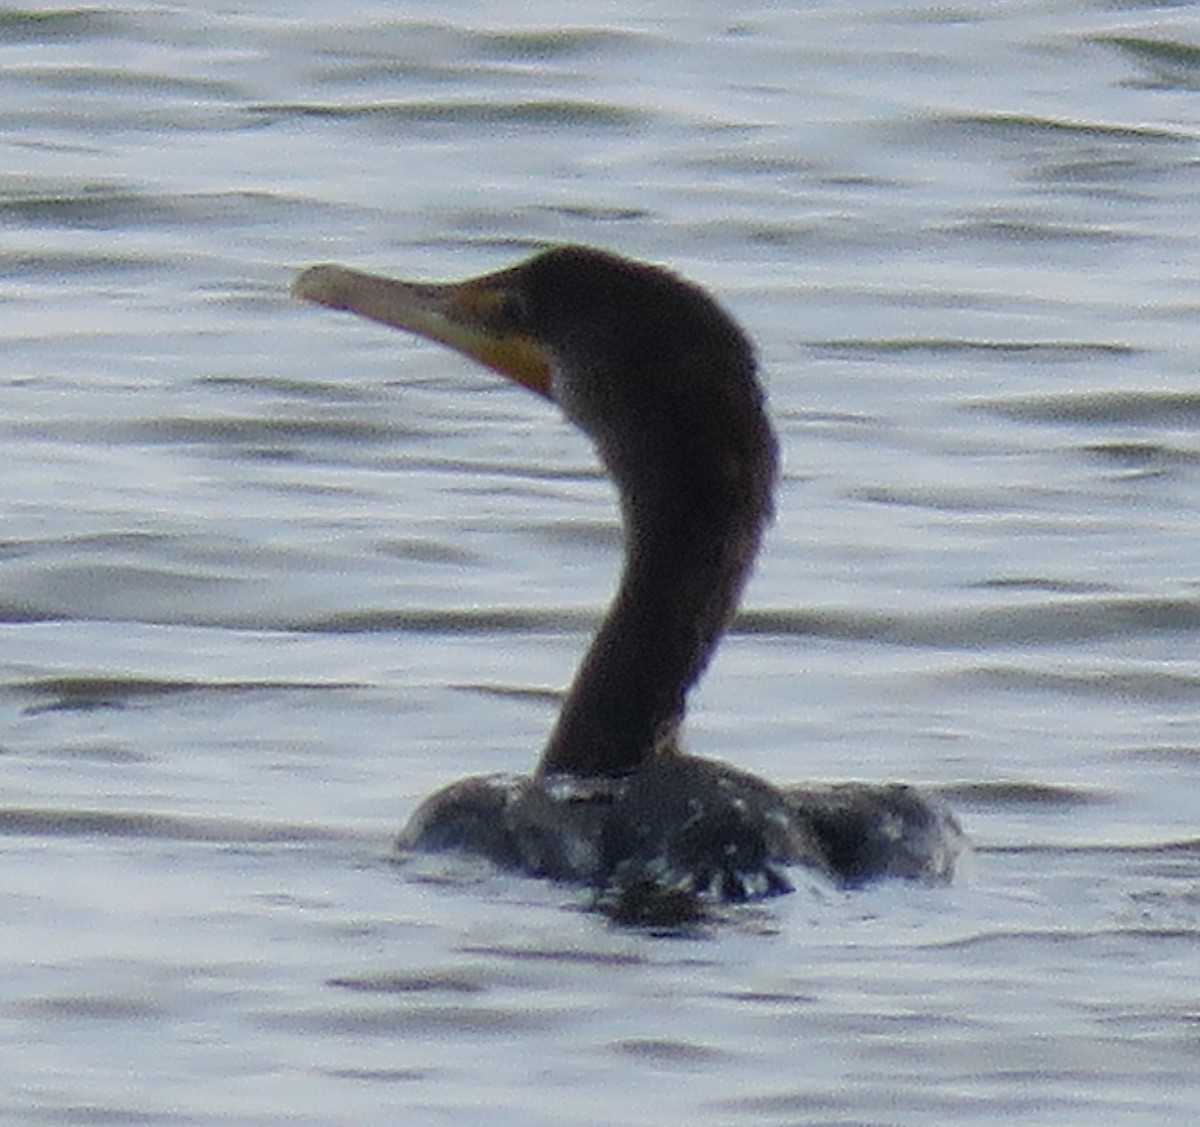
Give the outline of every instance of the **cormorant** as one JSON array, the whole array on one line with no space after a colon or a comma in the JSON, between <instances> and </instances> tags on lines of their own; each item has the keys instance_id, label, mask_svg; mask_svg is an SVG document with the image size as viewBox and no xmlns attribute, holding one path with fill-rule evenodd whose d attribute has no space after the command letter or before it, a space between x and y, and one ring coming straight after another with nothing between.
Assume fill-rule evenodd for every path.
<instances>
[{"instance_id":1,"label":"cormorant","mask_svg":"<svg viewBox=\"0 0 1200 1127\"><path fill-rule=\"evenodd\" d=\"M961 829L941 803L909 786L857 784L780 788L726 764L686 754L680 742L687 695L703 671L734 613L772 510L778 448L756 373L755 351L740 326L706 292L663 269L583 246L547 249L513 268L456 284L411 284L331 265L312 266L297 277L293 292L305 300L354 313L443 343L553 401L588 435L619 491L625 538L624 569L617 594L572 682L534 774L486 776L456 781L421 803L398 839L403 850L462 850L531 874L591 884L619 916L657 916L680 895L700 903L745 900L789 891L787 866L807 866L846 886L885 876L948 881L962 846Z\"/></svg>"}]
</instances>

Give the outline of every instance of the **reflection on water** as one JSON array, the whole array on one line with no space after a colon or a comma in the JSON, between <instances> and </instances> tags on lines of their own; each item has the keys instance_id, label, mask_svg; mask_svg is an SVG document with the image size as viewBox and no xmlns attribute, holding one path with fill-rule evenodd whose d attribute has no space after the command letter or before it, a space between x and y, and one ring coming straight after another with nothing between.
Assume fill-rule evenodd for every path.
<instances>
[{"instance_id":1,"label":"reflection on water","mask_svg":"<svg viewBox=\"0 0 1200 1127\"><path fill-rule=\"evenodd\" d=\"M1197 594L1196 76L1200 47L1178 8L1059 5L938 9L892 3L704 11L618 5L564 26L561 5L329 9L249 0L226 7L7 10L0 17L0 341L5 465L0 507L0 837L5 849L0 1119L15 1123L394 1123L400 1117L500 1124L1043 1122L1193 1124L1200 1106L1194 1066L1200 598ZM955 804L978 847L952 889L881 886L850 896L813 883L672 940L614 929L586 910L587 896L458 862L392 859L389 841L418 798L459 775L528 767L613 583L621 549L611 493L585 444L545 406L418 342L292 306L285 294L294 267L329 258L407 276L466 277L558 240L593 243L668 263L717 290L757 338L787 459L776 523L741 617L694 703L693 746L770 777L921 781Z\"/></svg>"}]
</instances>

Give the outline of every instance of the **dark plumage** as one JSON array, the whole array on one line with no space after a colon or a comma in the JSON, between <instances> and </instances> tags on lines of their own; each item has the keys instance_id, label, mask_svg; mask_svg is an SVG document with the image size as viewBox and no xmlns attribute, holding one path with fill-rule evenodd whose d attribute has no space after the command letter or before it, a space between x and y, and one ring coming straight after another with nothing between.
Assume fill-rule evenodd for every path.
<instances>
[{"instance_id":1,"label":"dark plumage","mask_svg":"<svg viewBox=\"0 0 1200 1127\"><path fill-rule=\"evenodd\" d=\"M962 837L950 813L912 788L847 784L840 787L780 789L730 766L682 754L678 741L687 697L733 615L771 512L777 453L751 346L738 324L703 291L661 269L588 248L564 247L544 252L514 268L453 286L413 285L324 265L303 272L294 288L304 299L349 310L445 343L556 401L569 419L589 435L619 491L627 544L619 590L569 689L535 775L468 778L434 795L416 811L400 838L402 848L467 850L524 872L597 885L605 903L657 903L646 889L663 891L677 912L676 893L725 901L771 895L791 888L783 868L800 863L848 884L888 875L948 880Z\"/></svg>"}]
</instances>

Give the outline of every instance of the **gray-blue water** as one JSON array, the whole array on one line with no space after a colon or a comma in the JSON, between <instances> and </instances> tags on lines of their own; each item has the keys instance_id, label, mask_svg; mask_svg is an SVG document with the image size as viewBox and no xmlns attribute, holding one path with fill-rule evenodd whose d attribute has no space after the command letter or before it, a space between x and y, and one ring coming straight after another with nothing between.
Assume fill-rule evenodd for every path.
<instances>
[{"instance_id":1,"label":"gray-blue water","mask_svg":"<svg viewBox=\"0 0 1200 1127\"><path fill-rule=\"evenodd\" d=\"M352 3L230 2L0 11L0 1114L4 1124L690 1126L1193 1125L1200 1116L1200 28L1191 4L1047 3ZM618 930L585 909L587 894L464 865L395 865L389 840L421 795L464 774L530 767L620 563L614 501L586 445L547 405L432 346L288 300L293 269L325 259L410 277L453 278L503 266L557 240L591 243L668 264L714 289L756 337L787 459L777 518L741 621L692 705L692 746L775 779L905 780L933 786L956 806L977 847L949 890L891 884L848 895L817 884L680 940Z\"/></svg>"}]
</instances>

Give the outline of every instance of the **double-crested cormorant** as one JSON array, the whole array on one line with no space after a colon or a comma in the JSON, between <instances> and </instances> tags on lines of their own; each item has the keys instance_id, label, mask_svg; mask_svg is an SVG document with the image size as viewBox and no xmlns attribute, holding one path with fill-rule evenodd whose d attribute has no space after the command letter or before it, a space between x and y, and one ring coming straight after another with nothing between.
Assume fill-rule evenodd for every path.
<instances>
[{"instance_id":1,"label":"double-crested cormorant","mask_svg":"<svg viewBox=\"0 0 1200 1127\"><path fill-rule=\"evenodd\" d=\"M686 699L733 615L772 509L777 447L757 377L753 348L736 322L704 291L661 269L596 250L569 246L547 250L511 269L456 284L410 284L330 265L309 267L295 281L294 292L303 299L354 313L441 342L552 400L590 437L620 493L626 548L620 588L572 683L534 775L467 778L431 796L418 808L399 838L402 849L463 850L528 873L593 884L607 897L637 903L646 889L657 912L663 894L732 902L790 890L784 867L805 865L847 885L888 875L948 880L963 839L954 818L936 801L906 786L854 784L780 789L734 767L685 754L679 744Z\"/></svg>"}]
</instances>

